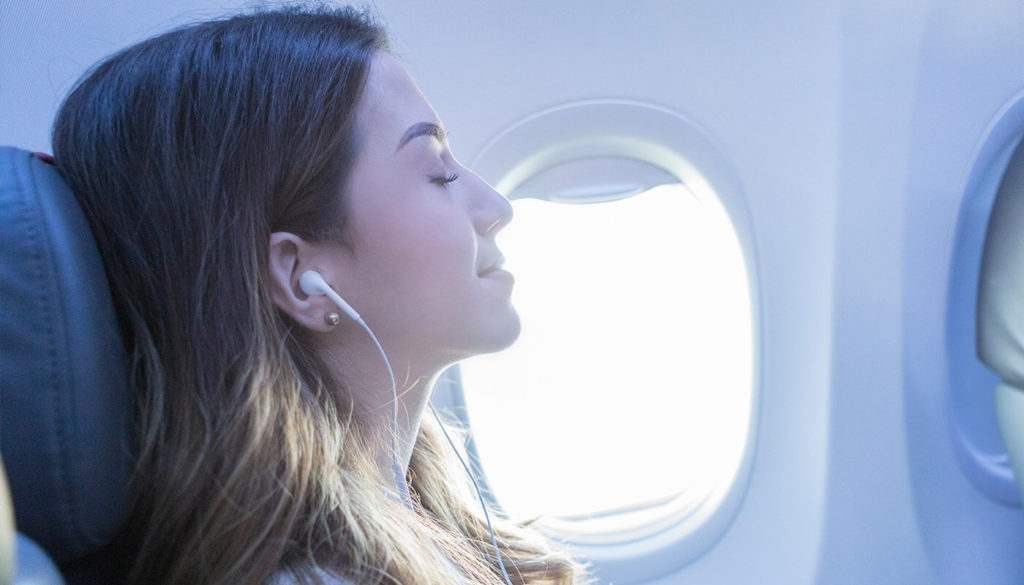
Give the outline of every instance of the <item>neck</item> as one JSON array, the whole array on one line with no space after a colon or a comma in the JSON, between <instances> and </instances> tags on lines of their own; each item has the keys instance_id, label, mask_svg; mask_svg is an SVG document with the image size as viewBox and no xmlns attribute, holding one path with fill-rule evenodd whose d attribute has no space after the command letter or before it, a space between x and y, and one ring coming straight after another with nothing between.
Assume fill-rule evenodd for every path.
<instances>
[{"instance_id":1,"label":"neck","mask_svg":"<svg viewBox=\"0 0 1024 585\"><path fill-rule=\"evenodd\" d=\"M443 368L415 367L404 352L384 346L394 377L394 389L383 356L366 331L357 325L358 330L337 336L339 341L329 355L334 376L348 392L352 400L354 417L373 434L376 451L374 455L380 476L387 489L401 489L394 481L404 481L420 426L420 422L434 384Z\"/></svg>"},{"instance_id":2,"label":"neck","mask_svg":"<svg viewBox=\"0 0 1024 585\"><path fill-rule=\"evenodd\" d=\"M395 415L393 395L389 384L378 389L388 396L383 406L372 411L357 414L368 428L381 429L382 440L378 441L377 461L381 470L386 471L385 477L390 478L393 465L396 461L403 476L407 470L418 433L422 416L429 400L430 393L437 375L416 378L403 384L398 379L397 394L397 421Z\"/></svg>"}]
</instances>

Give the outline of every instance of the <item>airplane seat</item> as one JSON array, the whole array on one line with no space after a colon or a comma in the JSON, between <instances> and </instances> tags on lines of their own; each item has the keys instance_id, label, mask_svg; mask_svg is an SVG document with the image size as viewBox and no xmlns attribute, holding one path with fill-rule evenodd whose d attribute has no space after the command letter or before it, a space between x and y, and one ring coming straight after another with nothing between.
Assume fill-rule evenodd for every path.
<instances>
[{"instance_id":1,"label":"airplane seat","mask_svg":"<svg viewBox=\"0 0 1024 585\"><path fill-rule=\"evenodd\" d=\"M977 337L979 358L1002 379L995 391L997 419L1021 496L1024 502L1024 143L1013 155L993 205L984 247L979 283Z\"/></svg>"},{"instance_id":2,"label":"airplane seat","mask_svg":"<svg viewBox=\"0 0 1024 585\"><path fill-rule=\"evenodd\" d=\"M87 223L71 191L45 156L10 147L0 147L0 451L5 462L17 530L40 547L60 568L68 584L108 584L115 577L105 560L127 514L132 459L130 442L132 405L128 390L124 350L101 259ZM18 547L18 564L33 552L31 544Z\"/></svg>"}]
</instances>

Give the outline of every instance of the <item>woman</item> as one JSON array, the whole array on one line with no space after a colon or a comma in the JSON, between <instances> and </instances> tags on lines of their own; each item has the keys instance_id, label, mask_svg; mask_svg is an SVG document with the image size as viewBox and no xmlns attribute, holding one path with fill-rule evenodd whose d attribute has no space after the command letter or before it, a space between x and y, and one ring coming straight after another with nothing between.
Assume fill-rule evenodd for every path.
<instances>
[{"instance_id":1,"label":"woman","mask_svg":"<svg viewBox=\"0 0 1024 585\"><path fill-rule=\"evenodd\" d=\"M345 583L505 583L549 583L578 583L575 566L527 531L511 525L497 526L494 546L485 521L449 472L449 449L423 414L432 384L444 367L469 355L501 349L518 337L519 321L509 299L512 285L493 237L512 218L509 203L452 157L440 120L400 64L387 53L384 33L357 10L267 11L183 28L130 47L101 63L77 85L61 108L52 134L56 164L80 200L99 242L132 360L131 376L139 402L139 450L133 513L124 540L132 545L129 582L178 584ZM336 292L359 311L372 333L341 313L326 292ZM324 287L310 289L302 274L319 272Z\"/></svg>"}]
</instances>

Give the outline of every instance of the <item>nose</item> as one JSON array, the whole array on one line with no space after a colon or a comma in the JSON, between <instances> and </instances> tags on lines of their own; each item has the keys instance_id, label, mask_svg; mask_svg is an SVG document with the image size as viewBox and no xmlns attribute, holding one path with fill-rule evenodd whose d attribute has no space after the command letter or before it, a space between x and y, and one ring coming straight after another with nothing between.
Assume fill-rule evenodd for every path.
<instances>
[{"instance_id":1,"label":"nose","mask_svg":"<svg viewBox=\"0 0 1024 585\"><path fill-rule=\"evenodd\" d=\"M482 235L493 235L510 223L514 215L512 206L508 199L496 191L485 181L474 174L476 184L474 188L475 194L473 206L474 216L474 223L478 232Z\"/></svg>"}]
</instances>

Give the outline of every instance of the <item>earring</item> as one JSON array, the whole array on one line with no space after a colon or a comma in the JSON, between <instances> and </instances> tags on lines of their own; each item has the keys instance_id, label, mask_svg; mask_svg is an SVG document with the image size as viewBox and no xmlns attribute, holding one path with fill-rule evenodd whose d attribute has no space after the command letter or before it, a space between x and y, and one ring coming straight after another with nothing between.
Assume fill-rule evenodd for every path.
<instances>
[{"instance_id":1,"label":"earring","mask_svg":"<svg viewBox=\"0 0 1024 585\"><path fill-rule=\"evenodd\" d=\"M337 326L340 322L340 317L338 313L334 312L330 312L325 315L325 322L330 326Z\"/></svg>"}]
</instances>

